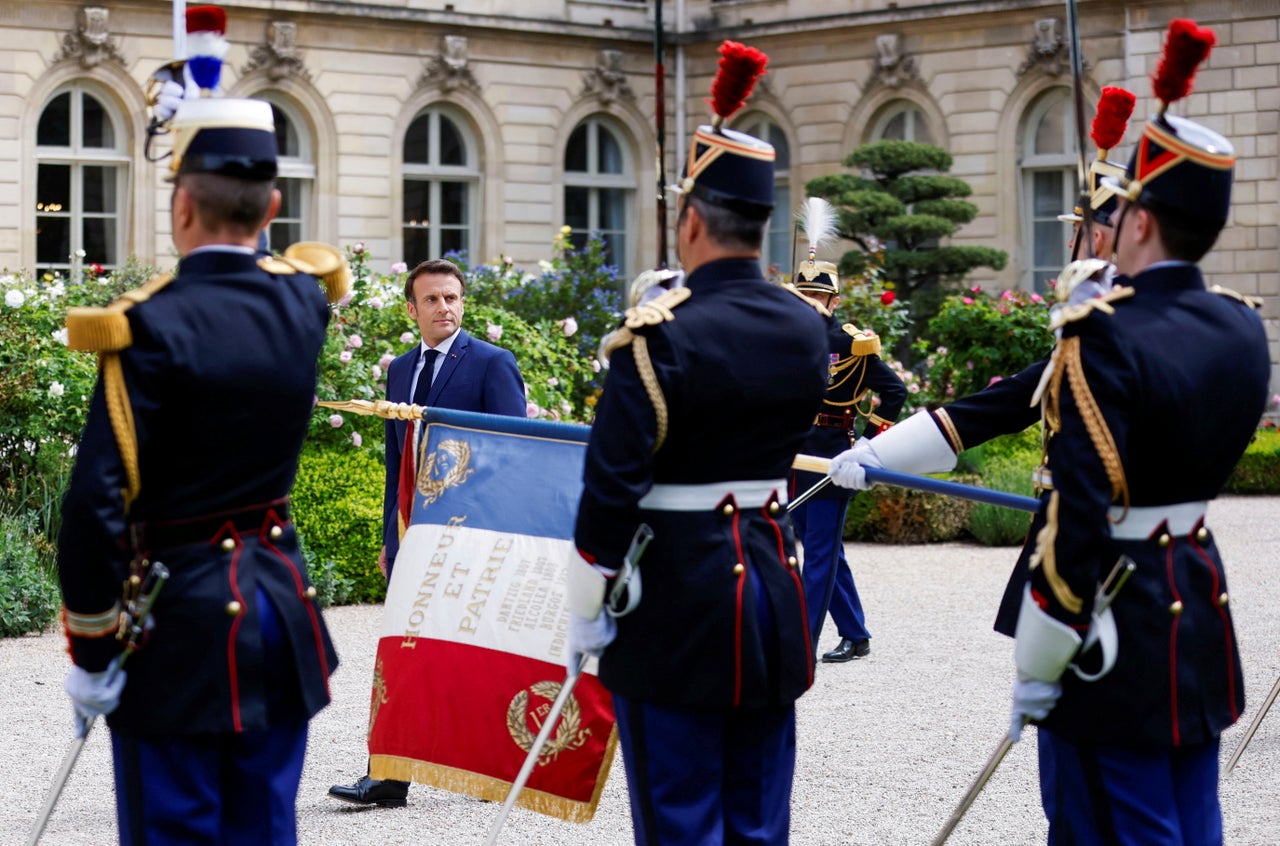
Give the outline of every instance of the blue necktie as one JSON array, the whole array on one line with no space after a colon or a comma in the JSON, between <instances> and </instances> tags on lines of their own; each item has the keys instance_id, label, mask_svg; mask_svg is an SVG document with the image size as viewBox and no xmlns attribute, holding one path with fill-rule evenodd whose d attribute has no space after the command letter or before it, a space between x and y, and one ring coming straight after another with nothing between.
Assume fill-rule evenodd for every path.
<instances>
[{"instance_id":1,"label":"blue necktie","mask_svg":"<svg viewBox=\"0 0 1280 846\"><path fill-rule=\"evenodd\" d=\"M428 397L433 380L435 359L440 354L435 350L429 349L423 352L423 364L412 399L413 405L426 406Z\"/></svg>"}]
</instances>

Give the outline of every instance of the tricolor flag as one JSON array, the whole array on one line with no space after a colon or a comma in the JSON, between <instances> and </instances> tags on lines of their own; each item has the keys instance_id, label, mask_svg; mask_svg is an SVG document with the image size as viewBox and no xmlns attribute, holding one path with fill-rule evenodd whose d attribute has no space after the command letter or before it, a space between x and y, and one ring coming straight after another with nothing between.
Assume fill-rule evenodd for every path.
<instances>
[{"instance_id":1,"label":"tricolor flag","mask_svg":"<svg viewBox=\"0 0 1280 846\"><path fill-rule=\"evenodd\" d=\"M572 538L588 429L582 426L435 409L427 411L417 458L411 518L394 565L378 645L370 711L369 746L372 778L409 780L496 801L504 800L566 675L568 613L565 576L575 550ZM616 739L611 699L593 674L583 673L518 802L521 807L582 823L592 818L612 761Z\"/></svg>"}]
</instances>

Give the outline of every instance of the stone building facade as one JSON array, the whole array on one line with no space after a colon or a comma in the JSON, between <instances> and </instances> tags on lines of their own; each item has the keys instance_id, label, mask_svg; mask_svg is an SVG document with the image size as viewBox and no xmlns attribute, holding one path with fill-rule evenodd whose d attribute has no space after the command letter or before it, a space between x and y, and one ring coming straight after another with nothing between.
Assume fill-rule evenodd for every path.
<instances>
[{"instance_id":1,"label":"stone building facade","mask_svg":"<svg viewBox=\"0 0 1280 846\"><path fill-rule=\"evenodd\" d=\"M286 203L271 233L274 247L299 239L366 245L379 269L460 248L478 262L505 256L527 266L546 256L561 224L602 231L624 276L653 264L657 254L653 3L627 0L242 0L227 3L231 47L222 81L227 95L264 97L276 105ZM1037 0L959 0L947 3L882 0L671 0L664 6L666 90L665 181L673 182L693 127L708 117L704 99L723 38L756 45L770 55L769 73L735 126L768 138L779 148L779 195L790 209L801 203L805 180L841 170L841 160L859 144L885 137L930 141L952 152L954 174L970 183L979 213L951 242L997 246L1011 256L1004 271L978 269L969 279L988 286L1034 288L1062 267L1067 233L1055 216L1074 202L1075 149L1065 6ZM146 161L145 81L174 51L171 5L161 0L46 0L0 7L0 267L75 271L76 256L111 267L129 255L160 266L173 263L164 166ZM1205 267L1215 282L1262 299L1280 386L1280 296L1277 140L1280 127L1280 0L1103 3L1085 0L1079 4L1089 115L1101 85L1123 85L1140 98L1126 142L1112 156L1123 162L1154 104L1149 82L1169 19L1184 15L1214 28L1219 40L1188 98L1173 110L1215 128L1234 142L1238 156L1232 218ZM780 213L772 224L766 260L784 269L790 259L791 223Z\"/></svg>"}]
</instances>

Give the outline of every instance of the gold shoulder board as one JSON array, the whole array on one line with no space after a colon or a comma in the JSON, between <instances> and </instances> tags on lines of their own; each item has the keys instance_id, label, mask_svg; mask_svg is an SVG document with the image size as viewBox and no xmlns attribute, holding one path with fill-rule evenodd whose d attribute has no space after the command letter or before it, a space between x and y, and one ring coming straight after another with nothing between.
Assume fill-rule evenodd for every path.
<instances>
[{"instance_id":1,"label":"gold shoulder board","mask_svg":"<svg viewBox=\"0 0 1280 846\"><path fill-rule=\"evenodd\" d=\"M282 257L264 257L258 261L259 267L270 274L287 275L300 272L314 276L322 281L325 287L327 302L337 303L351 290L352 278L345 256L336 248L320 242L300 242L287 247Z\"/></svg>"},{"instance_id":2,"label":"gold shoulder board","mask_svg":"<svg viewBox=\"0 0 1280 846\"><path fill-rule=\"evenodd\" d=\"M1256 310L1260 310L1263 306L1263 302L1260 298L1248 296L1228 288L1215 284L1209 288L1209 292L1234 299L1247 305Z\"/></svg>"},{"instance_id":3,"label":"gold shoulder board","mask_svg":"<svg viewBox=\"0 0 1280 846\"><path fill-rule=\"evenodd\" d=\"M1050 329L1055 330L1069 323L1078 321L1087 317L1095 311L1100 311L1106 314L1113 314L1115 310L1112 303L1128 298L1135 293L1134 287L1126 286L1118 286L1103 296L1092 298L1080 304L1064 306L1060 312L1051 320Z\"/></svg>"},{"instance_id":4,"label":"gold shoulder board","mask_svg":"<svg viewBox=\"0 0 1280 846\"><path fill-rule=\"evenodd\" d=\"M881 340L877 334L870 330L861 330L853 324L845 324L841 327L845 333L852 337L851 352L852 356L878 355L882 349Z\"/></svg>"},{"instance_id":5,"label":"gold shoulder board","mask_svg":"<svg viewBox=\"0 0 1280 846\"><path fill-rule=\"evenodd\" d=\"M144 302L172 281L172 274L164 273L154 277L140 287L124 293L117 300L104 307L75 307L68 309L66 321L68 347L74 351L117 352L130 346L132 342L131 330L125 312L135 304Z\"/></svg>"},{"instance_id":6,"label":"gold shoulder board","mask_svg":"<svg viewBox=\"0 0 1280 846\"><path fill-rule=\"evenodd\" d=\"M632 330L647 326L657 325L674 319L673 309L690 298L693 291L686 287L678 287L670 290L644 304L629 308L624 314L624 327Z\"/></svg>"},{"instance_id":7,"label":"gold shoulder board","mask_svg":"<svg viewBox=\"0 0 1280 846\"><path fill-rule=\"evenodd\" d=\"M826 308L819 303L810 298L790 283L784 283L781 287L801 299L804 303L812 308L824 317L831 317L832 313Z\"/></svg>"}]
</instances>

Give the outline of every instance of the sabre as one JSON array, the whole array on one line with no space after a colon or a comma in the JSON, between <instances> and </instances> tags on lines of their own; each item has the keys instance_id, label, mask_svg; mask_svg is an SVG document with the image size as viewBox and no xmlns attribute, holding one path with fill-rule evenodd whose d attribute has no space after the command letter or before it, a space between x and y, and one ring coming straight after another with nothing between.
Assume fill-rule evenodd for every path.
<instances>
[{"instance_id":1,"label":"sabre","mask_svg":"<svg viewBox=\"0 0 1280 846\"><path fill-rule=\"evenodd\" d=\"M1000 764L1014 743L1011 734L1006 733L952 814L932 841L930 846L943 846ZM1100 613L1110 606L1115 597L1136 569L1136 565L1128 555L1122 555L1110 572L1099 589L1095 603L1095 613ZM1023 727L1029 721L1024 716Z\"/></svg>"},{"instance_id":2,"label":"sabre","mask_svg":"<svg viewBox=\"0 0 1280 846\"><path fill-rule=\"evenodd\" d=\"M505 822L521 791L531 775L542 749L559 719L561 713L582 673L589 656L583 653L576 667L570 668L552 705L510 789L498 816L490 828L486 846L494 846Z\"/></svg>"},{"instance_id":3,"label":"sabre","mask_svg":"<svg viewBox=\"0 0 1280 846\"><path fill-rule=\"evenodd\" d=\"M1278 677L1262 707L1253 720L1225 766L1224 775L1229 775L1263 719L1280 693L1280 679Z\"/></svg>"},{"instance_id":4,"label":"sabre","mask_svg":"<svg viewBox=\"0 0 1280 846\"><path fill-rule=\"evenodd\" d=\"M884 484L974 501L1034 513L1040 510L1040 502L1036 498L996 490L878 468L864 467L868 482ZM825 474L829 472L832 459L799 453L793 462L793 469ZM804 494L810 496L817 491L811 489Z\"/></svg>"},{"instance_id":5,"label":"sabre","mask_svg":"<svg viewBox=\"0 0 1280 846\"><path fill-rule=\"evenodd\" d=\"M665 61L663 15L663 0L655 0L654 39L655 67L655 96L656 182L657 187L656 204L658 243L657 269L664 269L668 268L667 253L667 215L665 187Z\"/></svg>"},{"instance_id":6,"label":"sabre","mask_svg":"<svg viewBox=\"0 0 1280 846\"><path fill-rule=\"evenodd\" d=\"M1081 215L1081 233L1086 245L1086 257L1093 258L1093 212L1089 186L1088 166L1087 161L1082 59L1077 6L1077 0L1066 0L1074 103L1076 137L1079 155L1078 175ZM1078 237L1075 247L1079 249Z\"/></svg>"},{"instance_id":7,"label":"sabre","mask_svg":"<svg viewBox=\"0 0 1280 846\"><path fill-rule=\"evenodd\" d=\"M157 595L170 574L165 566L158 562L152 562L147 579L150 584L150 589L140 594L133 609L129 609L130 622L124 638L125 648L111 663L107 671L112 679L120 672L127 657L136 650ZM82 732L71 743L66 752L29 837L26 846L34 846L38 843L92 729L97 721L97 716L86 721Z\"/></svg>"}]
</instances>

